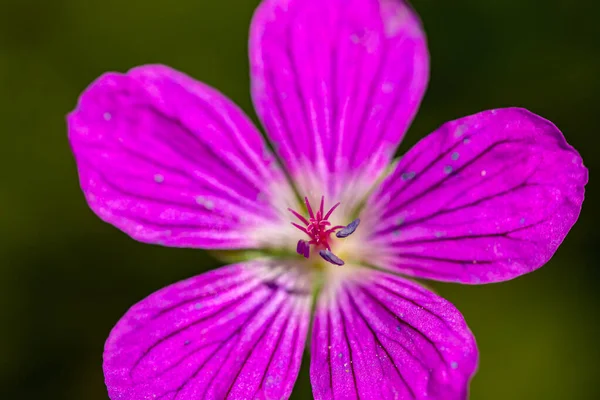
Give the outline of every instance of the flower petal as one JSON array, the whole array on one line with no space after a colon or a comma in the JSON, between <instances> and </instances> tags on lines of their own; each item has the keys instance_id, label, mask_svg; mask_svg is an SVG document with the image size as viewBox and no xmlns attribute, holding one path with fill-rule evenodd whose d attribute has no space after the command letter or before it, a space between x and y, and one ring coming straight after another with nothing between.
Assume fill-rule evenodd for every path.
<instances>
[{"instance_id":1,"label":"flower petal","mask_svg":"<svg viewBox=\"0 0 600 400\"><path fill-rule=\"evenodd\" d=\"M140 241L170 245L209 248L246 248L258 246L260 241L256 227L268 231L267 227L284 221L276 209L285 211L286 205L272 206L292 192L285 178L255 127L233 103L217 91L165 66L144 66L133 69L126 74L108 73L102 76L83 93L76 108L68 117L69 138L78 164L81 185L90 206L100 217Z\"/></svg>"},{"instance_id":2,"label":"flower petal","mask_svg":"<svg viewBox=\"0 0 600 400\"><path fill-rule=\"evenodd\" d=\"M342 192L351 191L356 196L365 192L387 165L418 108L428 80L428 54L425 37L417 15L403 0L264 0L255 13L251 27L250 54L253 99L259 115L275 147L303 193L332 196L339 201ZM325 187L330 193L322 193Z\"/></svg>"},{"instance_id":3,"label":"flower petal","mask_svg":"<svg viewBox=\"0 0 600 400\"><path fill-rule=\"evenodd\" d=\"M311 288L308 283L308 277L292 266L274 261L258 261L228 266L172 285L153 294L132 307L113 329L106 343L104 355L104 369L107 388L111 399L141 400L146 399L195 399L288 398L299 371L310 316Z\"/></svg>"},{"instance_id":4,"label":"flower petal","mask_svg":"<svg viewBox=\"0 0 600 400\"><path fill-rule=\"evenodd\" d=\"M466 283L483 283L507 280L539 268L550 259L577 219L583 202L587 172L578 153L566 142L562 134L552 123L523 109L510 108L483 112L448 123L424 139L406 154L367 204L362 229L371 231L365 245L372 252L366 256L370 263L413 276Z\"/></svg>"},{"instance_id":5,"label":"flower petal","mask_svg":"<svg viewBox=\"0 0 600 400\"><path fill-rule=\"evenodd\" d=\"M477 368L478 354L474 338L459 311L449 302L410 281L384 273L368 270L363 270L334 281L334 285L326 288L316 308L315 324L312 335L310 372L314 396L319 399L415 399L452 400L467 399L469 380Z\"/></svg>"}]
</instances>

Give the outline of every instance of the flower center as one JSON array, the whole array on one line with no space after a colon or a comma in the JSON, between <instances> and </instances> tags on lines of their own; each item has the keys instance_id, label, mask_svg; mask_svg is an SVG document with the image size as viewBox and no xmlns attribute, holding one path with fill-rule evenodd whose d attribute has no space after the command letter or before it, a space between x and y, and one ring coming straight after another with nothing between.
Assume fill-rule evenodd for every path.
<instances>
[{"instance_id":1,"label":"flower center","mask_svg":"<svg viewBox=\"0 0 600 400\"><path fill-rule=\"evenodd\" d=\"M339 202L332 206L327 213L324 213L324 196L322 196L319 208L315 214L307 197L304 198L308 214L308 219L301 214L289 208L287 209L305 225L303 225L293 222L291 224L309 236L309 240L299 240L296 249L297 253L309 259L311 246L313 246L324 260L332 264L339 265L344 265L344 261L334 254L331 250L331 236L334 232L337 238L345 238L351 235L357 228L361 219L356 219L346 226L337 225L331 227L331 223L328 219L340 204Z\"/></svg>"}]
</instances>

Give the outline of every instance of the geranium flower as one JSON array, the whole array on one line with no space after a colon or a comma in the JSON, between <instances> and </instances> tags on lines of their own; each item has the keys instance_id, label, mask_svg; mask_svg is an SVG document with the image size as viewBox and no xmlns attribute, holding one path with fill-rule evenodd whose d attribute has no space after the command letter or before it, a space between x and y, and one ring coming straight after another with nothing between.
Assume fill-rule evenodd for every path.
<instances>
[{"instance_id":1,"label":"geranium flower","mask_svg":"<svg viewBox=\"0 0 600 400\"><path fill-rule=\"evenodd\" d=\"M131 307L113 329L105 346L104 371L110 399L288 399L297 376L306 342L310 344L312 387L316 399L465 399L479 359L475 340L457 308L409 278L424 278L474 285L508 280L536 269L549 260L579 215L588 174L581 159L553 124L524 109L510 108L487 111L449 122L418 143L400 160L390 165L394 152L416 112L428 80L428 52L418 16L401 0L264 0L254 15L250 33L251 95L274 152L243 112L219 92L168 67L155 65L138 67L125 74L106 73L87 89L68 118L69 138L76 158L82 189L91 208L101 218L139 241L167 246L236 251L235 255L249 259L166 287Z\"/></svg>"}]
</instances>

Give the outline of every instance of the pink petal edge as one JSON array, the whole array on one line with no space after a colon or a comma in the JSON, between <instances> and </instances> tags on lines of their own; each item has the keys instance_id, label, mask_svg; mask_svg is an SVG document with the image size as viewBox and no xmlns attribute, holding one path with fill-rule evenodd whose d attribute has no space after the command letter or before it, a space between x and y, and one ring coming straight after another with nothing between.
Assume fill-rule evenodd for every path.
<instances>
[{"instance_id":1,"label":"pink petal edge","mask_svg":"<svg viewBox=\"0 0 600 400\"><path fill-rule=\"evenodd\" d=\"M135 68L125 74L106 73L84 91L75 110L68 117L68 135L77 163L81 185L89 205L100 218L122 230L135 239L144 242L181 247L222 248L250 248L259 246L259 239L254 235L256 228L281 223L281 211L271 204L277 197L274 192L291 192L283 174L258 131L238 107L217 91L165 66L152 65Z\"/></svg>"},{"instance_id":2,"label":"pink petal edge","mask_svg":"<svg viewBox=\"0 0 600 400\"><path fill-rule=\"evenodd\" d=\"M366 258L373 264L415 277L471 284L495 282L511 279L539 268L550 259L578 218L584 197L584 187L589 176L578 153L565 140L561 132L550 122L524 109L508 108L483 112L447 123L414 146L402 159L367 204L362 226L372 230L366 245L374 252Z\"/></svg>"},{"instance_id":3,"label":"pink petal edge","mask_svg":"<svg viewBox=\"0 0 600 400\"><path fill-rule=\"evenodd\" d=\"M133 306L114 327L106 343L104 355L104 372L109 395L112 400L174 399L285 399L289 397L299 370L309 322L311 293L308 277L292 266L274 261L257 261L227 266L166 287Z\"/></svg>"},{"instance_id":4,"label":"pink petal edge","mask_svg":"<svg viewBox=\"0 0 600 400\"><path fill-rule=\"evenodd\" d=\"M327 288L317 304L315 320L312 336L310 373L314 396L318 400L353 399L373 400L393 399L465 400L468 396L469 383L477 368L478 354L475 339L458 310L449 302L413 282L385 273L364 269L337 282L337 286Z\"/></svg>"},{"instance_id":5,"label":"pink petal edge","mask_svg":"<svg viewBox=\"0 0 600 400\"><path fill-rule=\"evenodd\" d=\"M417 110L426 88L429 71L429 59L425 36L417 15L404 1L388 0L264 0L254 14L250 32L250 57L253 99L258 113L272 142L303 196L315 191L339 201L346 189L364 192L387 166Z\"/></svg>"}]
</instances>

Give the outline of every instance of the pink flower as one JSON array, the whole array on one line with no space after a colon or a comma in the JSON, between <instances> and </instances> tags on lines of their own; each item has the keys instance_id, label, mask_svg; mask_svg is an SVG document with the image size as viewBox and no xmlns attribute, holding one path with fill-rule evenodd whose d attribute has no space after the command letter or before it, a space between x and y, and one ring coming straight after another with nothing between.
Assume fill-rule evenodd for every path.
<instances>
[{"instance_id":1,"label":"pink flower","mask_svg":"<svg viewBox=\"0 0 600 400\"><path fill-rule=\"evenodd\" d=\"M168 246L231 250L253 258L165 287L132 307L114 327L105 345L104 370L110 399L282 399L290 396L307 339L310 343L312 388L316 399L465 399L479 360L475 340L460 313L451 304L408 278L424 278L468 284L504 281L535 270L549 260L579 215L588 175L580 157L553 124L526 110L515 108L486 111L444 124L390 166L393 154L417 110L428 80L428 55L425 37L416 14L401 0L264 0L254 15L249 39L253 101L276 154L240 109L215 90L165 66L141 66L125 74L105 73L82 94L77 107L68 117L69 137L77 162L82 189L91 208L101 218L139 241Z\"/></svg>"}]
</instances>

